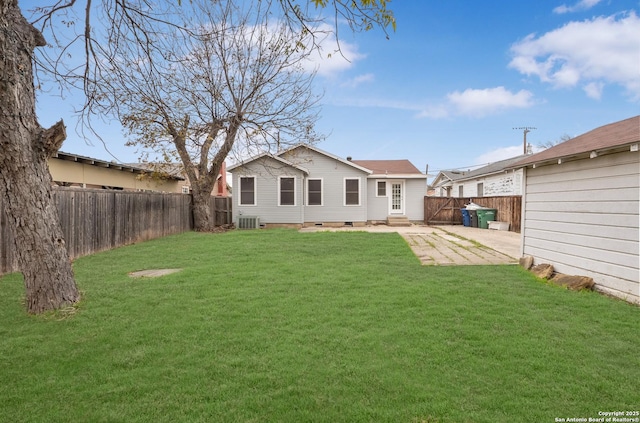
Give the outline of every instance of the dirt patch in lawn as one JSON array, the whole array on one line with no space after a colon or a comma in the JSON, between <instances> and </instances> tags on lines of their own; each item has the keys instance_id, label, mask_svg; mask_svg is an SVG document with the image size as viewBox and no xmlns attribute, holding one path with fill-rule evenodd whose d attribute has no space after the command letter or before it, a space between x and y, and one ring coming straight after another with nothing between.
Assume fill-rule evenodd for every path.
<instances>
[{"instance_id":1,"label":"dirt patch in lawn","mask_svg":"<svg viewBox=\"0 0 640 423\"><path fill-rule=\"evenodd\" d=\"M178 272L183 269L149 269L147 270L143 270L129 273L130 277L138 278L147 277L158 277Z\"/></svg>"}]
</instances>

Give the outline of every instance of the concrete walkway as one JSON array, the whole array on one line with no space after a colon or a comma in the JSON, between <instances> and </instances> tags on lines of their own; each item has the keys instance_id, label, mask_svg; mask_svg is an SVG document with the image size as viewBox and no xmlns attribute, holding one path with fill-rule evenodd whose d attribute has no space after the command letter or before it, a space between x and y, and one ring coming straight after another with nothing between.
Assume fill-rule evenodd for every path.
<instances>
[{"instance_id":1,"label":"concrete walkway","mask_svg":"<svg viewBox=\"0 0 640 423\"><path fill-rule=\"evenodd\" d=\"M516 264L520 255L520 234L512 232L466 227L458 225L440 226L432 226L414 225L407 227L391 227L384 225L372 225L361 227L346 227L334 228L318 227L302 228L301 232L328 231L357 231L380 232L397 232L405 239L416 255L424 265L475 265L498 264Z\"/></svg>"}]
</instances>

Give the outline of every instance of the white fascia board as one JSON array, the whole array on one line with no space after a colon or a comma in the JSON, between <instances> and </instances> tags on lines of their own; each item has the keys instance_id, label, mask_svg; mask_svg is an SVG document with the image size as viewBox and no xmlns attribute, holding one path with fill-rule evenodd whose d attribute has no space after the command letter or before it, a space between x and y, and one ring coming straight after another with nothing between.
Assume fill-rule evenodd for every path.
<instances>
[{"instance_id":1,"label":"white fascia board","mask_svg":"<svg viewBox=\"0 0 640 423\"><path fill-rule=\"evenodd\" d=\"M318 153L326 156L342 163L360 170L367 173L369 175L373 173L370 169L365 168L345 159L344 159L313 146L306 144L299 144L290 148L279 153L279 155L283 155L290 151L294 150L294 149L302 147L307 148Z\"/></svg>"},{"instance_id":2,"label":"white fascia board","mask_svg":"<svg viewBox=\"0 0 640 423\"><path fill-rule=\"evenodd\" d=\"M369 179L427 179L427 175L421 174L371 174L366 177Z\"/></svg>"},{"instance_id":3,"label":"white fascia board","mask_svg":"<svg viewBox=\"0 0 640 423\"><path fill-rule=\"evenodd\" d=\"M249 163L253 162L262 158L267 157L279 162L296 169L308 175L309 174L309 170L303 167L290 162L278 156L275 156L270 153L264 153L253 157L249 159L233 165L228 167L227 171L231 173L236 169L246 165Z\"/></svg>"}]
</instances>

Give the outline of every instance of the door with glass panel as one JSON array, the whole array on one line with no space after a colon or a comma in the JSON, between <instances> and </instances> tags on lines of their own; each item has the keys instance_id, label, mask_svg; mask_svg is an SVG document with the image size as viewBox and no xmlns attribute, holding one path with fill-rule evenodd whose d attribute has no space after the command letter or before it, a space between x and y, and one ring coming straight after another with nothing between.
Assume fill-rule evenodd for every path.
<instances>
[{"instance_id":1,"label":"door with glass panel","mask_svg":"<svg viewBox=\"0 0 640 423\"><path fill-rule=\"evenodd\" d=\"M391 191L390 200L390 207L389 214L404 214L404 181L391 181L390 184Z\"/></svg>"}]
</instances>

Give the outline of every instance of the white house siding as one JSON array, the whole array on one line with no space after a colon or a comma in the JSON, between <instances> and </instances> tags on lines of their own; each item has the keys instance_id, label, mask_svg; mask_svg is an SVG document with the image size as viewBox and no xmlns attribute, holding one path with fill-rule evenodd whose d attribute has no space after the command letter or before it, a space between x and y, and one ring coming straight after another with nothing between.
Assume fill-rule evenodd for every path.
<instances>
[{"instance_id":1,"label":"white house siding","mask_svg":"<svg viewBox=\"0 0 640 423\"><path fill-rule=\"evenodd\" d=\"M484 196L503 196L522 195L522 176L523 170L520 169L516 171L510 171L503 173L486 177L483 182L484 184L483 188Z\"/></svg>"},{"instance_id":2,"label":"white house siding","mask_svg":"<svg viewBox=\"0 0 640 423\"><path fill-rule=\"evenodd\" d=\"M404 215L411 221L424 222L424 198L426 190L426 179L408 179L400 178L396 179L391 177L384 179L374 175L368 179L368 221L385 221L389 215L390 185L393 181L404 181ZM377 181L387 181L386 197L377 197Z\"/></svg>"},{"instance_id":3,"label":"white house siding","mask_svg":"<svg viewBox=\"0 0 640 423\"><path fill-rule=\"evenodd\" d=\"M405 213L409 220L419 222L424 222L424 198L427 186L426 179L407 179L405 182Z\"/></svg>"},{"instance_id":4,"label":"white house siding","mask_svg":"<svg viewBox=\"0 0 640 423\"><path fill-rule=\"evenodd\" d=\"M303 188L304 174L299 170L268 158L253 161L240 168L233 170L233 186L235 190L233 203L233 221L237 222L238 215L253 216L259 216L261 224L303 224ZM278 193L279 187L278 178L282 176L295 177L295 206L278 206L279 197ZM240 205L240 177L256 176L256 205Z\"/></svg>"},{"instance_id":5,"label":"white house siding","mask_svg":"<svg viewBox=\"0 0 640 423\"><path fill-rule=\"evenodd\" d=\"M460 181L455 181L452 191L452 196L459 197L459 186L463 185L463 198L478 197L478 183L483 183L483 191L482 196L488 197L497 196L510 196L522 194L522 181L523 169L513 171L509 171L497 174L480 177L472 180Z\"/></svg>"},{"instance_id":6,"label":"white house siding","mask_svg":"<svg viewBox=\"0 0 640 423\"><path fill-rule=\"evenodd\" d=\"M368 203L367 208L367 221L385 221L389 215L389 211L390 179L383 179L376 177L367 179L367 183L368 187L367 192ZM382 197L377 196L377 185L378 181L386 181L386 196Z\"/></svg>"},{"instance_id":7,"label":"white house siding","mask_svg":"<svg viewBox=\"0 0 640 423\"><path fill-rule=\"evenodd\" d=\"M598 289L640 303L639 260L640 155L636 152L625 152L600 157L526 169L526 191L524 199L523 250L525 255L532 255L536 263L550 263L560 273L593 277Z\"/></svg>"},{"instance_id":8,"label":"white house siding","mask_svg":"<svg viewBox=\"0 0 640 423\"><path fill-rule=\"evenodd\" d=\"M310 171L306 178L311 179L322 179L322 194L323 202L322 206L306 206L306 180L304 188L304 223L322 223L367 222L367 173L354 167L335 159L300 146L281 157ZM344 204L345 191L344 182L345 178L360 178L360 206L348 206Z\"/></svg>"}]
</instances>

